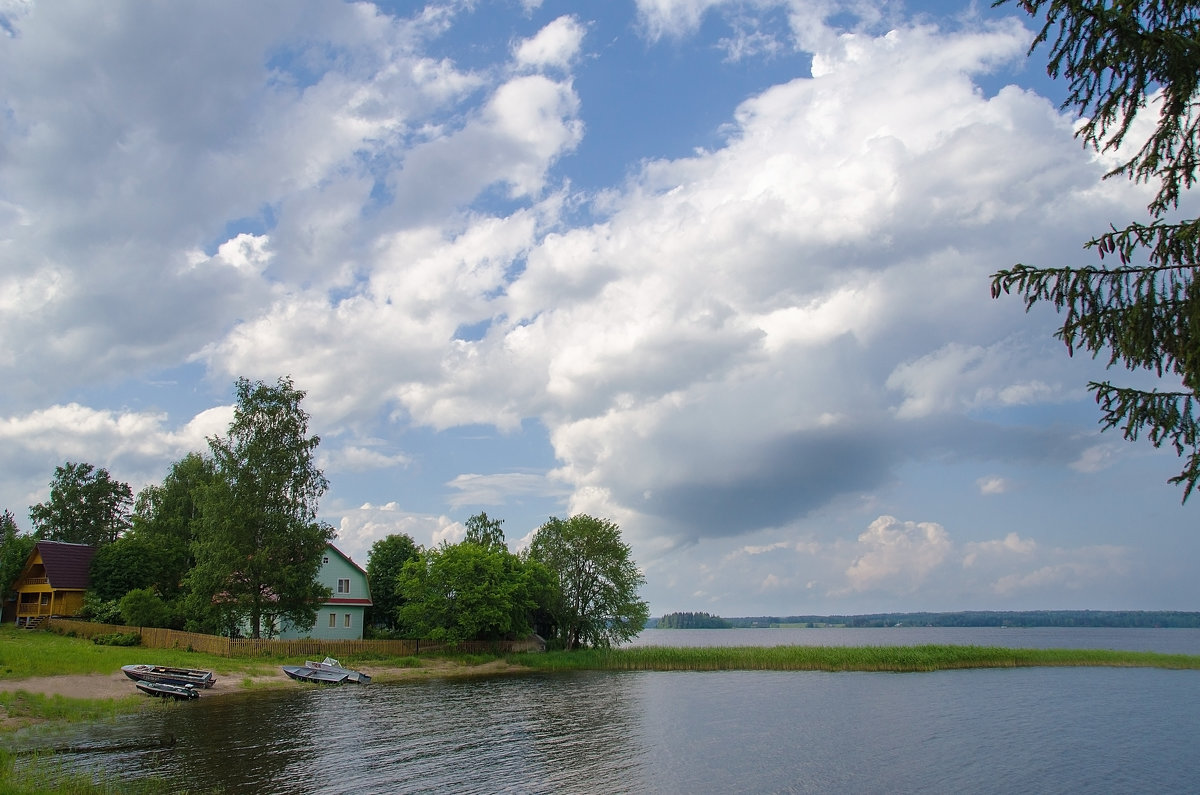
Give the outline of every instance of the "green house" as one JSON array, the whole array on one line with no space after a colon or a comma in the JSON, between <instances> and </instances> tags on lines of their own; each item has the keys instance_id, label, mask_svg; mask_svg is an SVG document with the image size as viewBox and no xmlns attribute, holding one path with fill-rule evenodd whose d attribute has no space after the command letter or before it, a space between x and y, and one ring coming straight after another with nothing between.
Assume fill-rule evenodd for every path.
<instances>
[{"instance_id":1,"label":"green house","mask_svg":"<svg viewBox=\"0 0 1200 795\"><path fill-rule=\"evenodd\" d=\"M365 570L330 543L326 549L317 579L331 591L331 597L319 609L315 623L312 627L300 629L289 627L277 636L282 639L310 638L323 639L352 640L363 639L364 611L372 604Z\"/></svg>"}]
</instances>

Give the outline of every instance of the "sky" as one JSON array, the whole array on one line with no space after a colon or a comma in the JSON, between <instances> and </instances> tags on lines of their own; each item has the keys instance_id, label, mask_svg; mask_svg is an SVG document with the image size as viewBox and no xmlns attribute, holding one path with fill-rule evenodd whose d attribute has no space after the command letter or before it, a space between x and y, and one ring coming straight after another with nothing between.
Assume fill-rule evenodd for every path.
<instances>
[{"instance_id":1,"label":"sky","mask_svg":"<svg viewBox=\"0 0 1200 795\"><path fill-rule=\"evenodd\" d=\"M727 616L1024 609L1196 609L1200 599L1199 503L1166 481L1183 467L1173 453L1102 432L1089 380L1156 383L1064 350L1053 309L990 297L990 274L1014 264L1095 265L1082 243L1113 225L1143 219L1154 187L1101 178L1117 160L1082 147L1041 50L1026 58L1034 29L1010 4L765 0L432 0L427 4L306 0L150 3L0 0L0 502L29 530L28 507L46 499L56 465L87 461L137 489L162 481L172 463L228 429L238 376L271 383L286 375L301 389L329 489L319 505L342 550L364 566L373 541L403 532L425 547L461 539L469 515L498 517L515 552L548 517L585 513L617 522L643 574L651 614L697 610Z\"/></svg>"}]
</instances>

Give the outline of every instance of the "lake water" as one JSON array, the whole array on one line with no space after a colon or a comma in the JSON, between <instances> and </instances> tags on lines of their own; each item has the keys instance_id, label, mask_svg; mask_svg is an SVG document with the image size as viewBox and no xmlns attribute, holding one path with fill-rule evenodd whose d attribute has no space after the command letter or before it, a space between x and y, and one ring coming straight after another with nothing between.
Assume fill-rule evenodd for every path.
<instances>
[{"instance_id":1,"label":"lake water","mask_svg":"<svg viewBox=\"0 0 1200 795\"><path fill-rule=\"evenodd\" d=\"M788 672L647 672L544 674L249 693L167 705L84 731L78 741L106 742L170 733L179 739L175 748L116 754L74 754L69 764L120 778L158 777L170 787L268 793L455 792L577 793L840 792L1196 792L1200 773L1200 671L1083 668L954 671L916 674ZM935 630L874 630L850 630L763 630L769 633L850 633L849 646L960 641L978 645L1119 648L1200 653L1200 630ZM688 643L709 631L660 630L636 641ZM751 630L724 630L725 645L765 645ZM946 640L946 632L965 633L964 640ZM1005 644L990 638L992 632L1013 640Z\"/></svg>"}]
</instances>

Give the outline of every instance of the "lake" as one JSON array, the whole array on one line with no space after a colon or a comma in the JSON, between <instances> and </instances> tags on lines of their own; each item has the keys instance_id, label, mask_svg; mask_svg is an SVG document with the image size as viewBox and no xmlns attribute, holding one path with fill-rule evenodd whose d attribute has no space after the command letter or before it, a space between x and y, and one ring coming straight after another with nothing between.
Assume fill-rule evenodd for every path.
<instances>
[{"instance_id":1,"label":"lake","mask_svg":"<svg viewBox=\"0 0 1200 795\"><path fill-rule=\"evenodd\" d=\"M179 739L175 748L116 754L82 753L66 757L73 766L119 778L158 777L170 786L270 793L448 792L586 793L805 792L1194 792L1200 773L1200 672L1146 669L1047 668L900 674L799 672L620 672L516 675L490 678L269 691L165 705L80 732L79 742L104 742L170 733ZM1144 649L1200 654L1200 630L995 630L894 628L883 630L717 630L727 645L769 645L754 633L809 633L835 639L849 632L849 645L900 645L949 642L950 631L977 645ZM692 630L658 630L634 642L692 644ZM988 632L1013 640L998 644Z\"/></svg>"}]
</instances>

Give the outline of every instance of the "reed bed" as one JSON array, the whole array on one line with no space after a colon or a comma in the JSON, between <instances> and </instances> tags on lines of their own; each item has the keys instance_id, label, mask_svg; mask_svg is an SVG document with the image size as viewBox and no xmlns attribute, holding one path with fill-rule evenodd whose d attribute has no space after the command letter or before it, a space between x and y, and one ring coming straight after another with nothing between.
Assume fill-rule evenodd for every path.
<instances>
[{"instance_id":1,"label":"reed bed","mask_svg":"<svg viewBox=\"0 0 1200 795\"><path fill-rule=\"evenodd\" d=\"M1200 656L1107 650L1019 649L995 647L940 645L912 646L832 647L789 646L767 647L713 647L689 648L648 646L631 648L586 650L515 656L509 659L515 664L546 671L591 670L697 671L749 670L807 671L912 672L984 668L1053 667L1142 667L1200 670Z\"/></svg>"}]
</instances>

